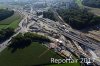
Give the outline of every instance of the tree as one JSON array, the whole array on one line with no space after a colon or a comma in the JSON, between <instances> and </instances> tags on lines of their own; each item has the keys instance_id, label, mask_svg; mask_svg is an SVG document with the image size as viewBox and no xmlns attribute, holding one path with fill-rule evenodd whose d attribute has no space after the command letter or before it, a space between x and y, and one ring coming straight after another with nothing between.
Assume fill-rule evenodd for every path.
<instances>
[{"instance_id":1,"label":"tree","mask_svg":"<svg viewBox=\"0 0 100 66\"><path fill-rule=\"evenodd\" d=\"M33 42L31 41L38 42L43 42L41 43L46 42L50 42L50 41L47 37L40 35L39 35L35 33L32 33L28 32L24 34L20 33L16 36L12 38L11 43L9 46L9 48L13 48L13 52L14 51L18 48L21 49L19 48L24 48L28 46Z\"/></svg>"},{"instance_id":2,"label":"tree","mask_svg":"<svg viewBox=\"0 0 100 66\"><path fill-rule=\"evenodd\" d=\"M47 10L49 11L44 11L43 14L43 18L47 18L55 21L56 20L54 14L51 10Z\"/></svg>"},{"instance_id":3,"label":"tree","mask_svg":"<svg viewBox=\"0 0 100 66\"><path fill-rule=\"evenodd\" d=\"M59 14L65 21L67 23L71 26L76 29L82 29L96 25L100 24L100 17L97 16L87 11L89 10L85 9L77 9L79 8L75 9L76 8L72 9L58 9L57 11Z\"/></svg>"},{"instance_id":4,"label":"tree","mask_svg":"<svg viewBox=\"0 0 100 66\"><path fill-rule=\"evenodd\" d=\"M14 33L14 29L12 28L6 28L8 29L4 29L0 30L0 42L2 42L11 37Z\"/></svg>"}]
</instances>

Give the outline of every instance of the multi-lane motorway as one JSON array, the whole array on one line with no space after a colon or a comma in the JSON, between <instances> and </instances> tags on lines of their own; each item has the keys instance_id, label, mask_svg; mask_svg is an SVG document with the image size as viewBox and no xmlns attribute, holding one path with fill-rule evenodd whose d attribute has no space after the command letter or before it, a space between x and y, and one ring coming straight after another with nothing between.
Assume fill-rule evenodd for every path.
<instances>
[{"instance_id":1,"label":"multi-lane motorway","mask_svg":"<svg viewBox=\"0 0 100 66\"><path fill-rule=\"evenodd\" d=\"M83 38L77 35L73 34L70 32L66 32L63 30L62 34L67 37L81 44L85 45L85 46L94 50L98 49L96 50L100 49L99 45L98 47L99 43L94 42L96 43L94 43L88 40L86 40Z\"/></svg>"},{"instance_id":2,"label":"multi-lane motorway","mask_svg":"<svg viewBox=\"0 0 100 66\"><path fill-rule=\"evenodd\" d=\"M78 33L77 34L75 30L70 30L70 27L65 27L65 29L62 29L62 33L65 36L81 44L83 44L85 46L89 48L96 50L100 49L100 42L93 41L93 40L85 36L84 34L84 37L82 37L81 35L78 34ZM65 24L64 20L59 15L55 10L52 9L53 12L54 12L55 15L56 15L56 17L59 21L62 22L62 24ZM65 29L68 30L66 33ZM81 33L79 32L81 34ZM85 38L84 38L85 37Z\"/></svg>"}]
</instances>

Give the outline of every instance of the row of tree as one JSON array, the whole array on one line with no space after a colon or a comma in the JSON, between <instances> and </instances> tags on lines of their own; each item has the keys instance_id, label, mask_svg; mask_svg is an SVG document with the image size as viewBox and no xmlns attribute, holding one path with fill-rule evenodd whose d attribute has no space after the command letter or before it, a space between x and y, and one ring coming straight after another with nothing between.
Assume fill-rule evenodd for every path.
<instances>
[{"instance_id":1,"label":"row of tree","mask_svg":"<svg viewBox=\"0 0 100 66\"><path fill-rule=\"evenodd\" d=\"M8 29L4 29L0 30L0 42L2 42L6 40L14 34L14 29L10 28L6 28Z\"/></svg>"},{"instance_id":2,"label":"row of tree","mask_svg":"<svg viewBox=\"0 0 100 66\"><path fill-rule=\"evenodd\" d=\"M50 42L50 41L47 37L40 35L39 35L35 33L32 33L28 32L24 34L20 33L16 36L12 38L14 39L11 40L11 44L8 46L14 49L20 48L24 48L30 45L33 41L36 42L45 43L46 42Z\"/></svg>"},{"instance_id":3,"label":"row of tree","mask_svg":"<svg viewBox=\"0 0 100 66\"><path fill-rule=\"evenodd\" d=\"M78 29L82 29L92 26L100 24L100 17L97 16L87 11L89 10L85 9L73 8L75 9L58 9L57 11L60 15L65 21L67 23L73 27L73 28Z\"/></svg>"},{"instance_id":4,"label":"row of tree","mask_svg":"<svg viewBox=\"0 0 100 66\"><path fill-rule=\"evenodd\" d=\"M93 7L100 8L100 0L83 0L83 2L82 3L87 6Z\"/></svg>"},{"instance_id":5,"label":"row of tree","mask_svg":"<svg viewBox=\"0 0 100 66\"><path fill-rule=\"evenodd\" d=\"M41 43L50 42L50 41L47 37L40 35L39 35L35 33L32 33L28 32L24 34L20 33L16 36L12 38L14 39L11 40L11 44L9 45L9 49L12 49L12 53L16 51L18 49L22 49L28 46L33 42L40 42Z\"/></svg>"},{"instance_id":6,"label":"row of tree","mask_svg":"<svg viewBox=\"0 0 100 66\"><path fill-rule=\"evenodd\" d=\"M14 11L5 9L0 9L0 21L5 19L13 15L14 13Z\"/></svg>"}]
</instances>

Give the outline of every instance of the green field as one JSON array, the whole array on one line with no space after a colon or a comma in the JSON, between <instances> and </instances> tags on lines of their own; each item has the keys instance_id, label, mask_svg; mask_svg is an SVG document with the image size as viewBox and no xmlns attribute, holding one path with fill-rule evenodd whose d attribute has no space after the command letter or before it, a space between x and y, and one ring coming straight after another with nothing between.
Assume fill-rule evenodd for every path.
<instances>
[{"instance_id":1,"label":"green field","mask_svg":"<svg viewBox=\"0 0 100 66\"><path fill-rule=\"evenodd\" d=\"M0 22L0 29L4 29L10 27L15 29L16 28L17 28L19 23L22 18L18 13L13 13L15 14L10 17L1 21Z\"/></svg>"},{"instance_id":2,"label":"green field","mask_svg":"<svg viewBox=\"0 0 100 66\"><path fill-rule=\"evenodd\" d=\"M48 65L45 66L80 66L80 64L78 63L68 63L70 64L66 63L68 64L60 64Z\"/></svg>"},{"instance_id":3,"label":"green field","mask_svg":"<svg viewBox=\"0 0 100 66\"><path fill-rule=\"evenodd\" d=\"M53 58L57 58L55 59L59 58L63 58L61 57L57 54L54 52L50 50L46 50L48 49L44 46L38 43L34 42L30 45L31 46L26 47L23 49L18 49L13 53L12 54L12 49L10 49L6 48L3 52L0 53L0 66L28 66L41 65L46 66L44 65L49 66L62 66L60 65L64 66L68 65L66 66L81 66L77 63L78 64L61 64L57 65L59 64L53 65L47 65L50 64L50 59Z\"/></svg>"},{"instance_id":4,"label":"green field","mask_svg":"<svg viewBox=\"0 0 100 66\"><path fill-rule=\"evenodd\" d=\"M13 53L11 52L12 50L7 48L2 52L0 54L0 66L28 66L35 65L46 64L50 63L51 56L52 57L57 58L61 58L61 57L52 51L48 50L46 53L41 56L40 55L48 49L44 46L38 43L32 43L31 45L23 49L16 49L18 50Z\"/></svg>"}]
</instances>

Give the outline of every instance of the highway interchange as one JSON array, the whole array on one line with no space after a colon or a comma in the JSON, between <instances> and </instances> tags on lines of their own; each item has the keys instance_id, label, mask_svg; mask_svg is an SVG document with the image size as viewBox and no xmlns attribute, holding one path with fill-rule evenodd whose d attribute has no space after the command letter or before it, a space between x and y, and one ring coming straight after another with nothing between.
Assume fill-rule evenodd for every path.
<instances>
[{"instance_id":1,"label":"highway interchange","mask_svg":"<svg viewBox=\"0 0 100 66\"><path fill-rule=\"evenodd\" d=\"M64 20L60 17L58 13L53 9L51 9L54 13L56 17L57 18L60 25L56 28L59 28L57 29L59 33L60 34L66 37L66 38L70 38L70 39L83 45L88 48L92 49L93 51L98 50L100 50L100 42L97 42L91 39L86 36L81 34L81 32L75 30L70 27L69 25L65 24ZM30 28L29 28L33 23L34 25L33 21L29 23L28 24L29 20L28 22L28 18L31 14L32 17L31 12L30 14L22 10L20 10L14 9L15 11L21 13L23 16L24 14L24 16L20 23L19 22L19 26L16 30L16 33L11 37L7 40L1 44L0 45L0 52L1 52L9 45L12 38L13 37L19 34L20 33L28 32ZM33 10L34 9L30 10L33 11Z\"/></svg>"}]
</instances>

